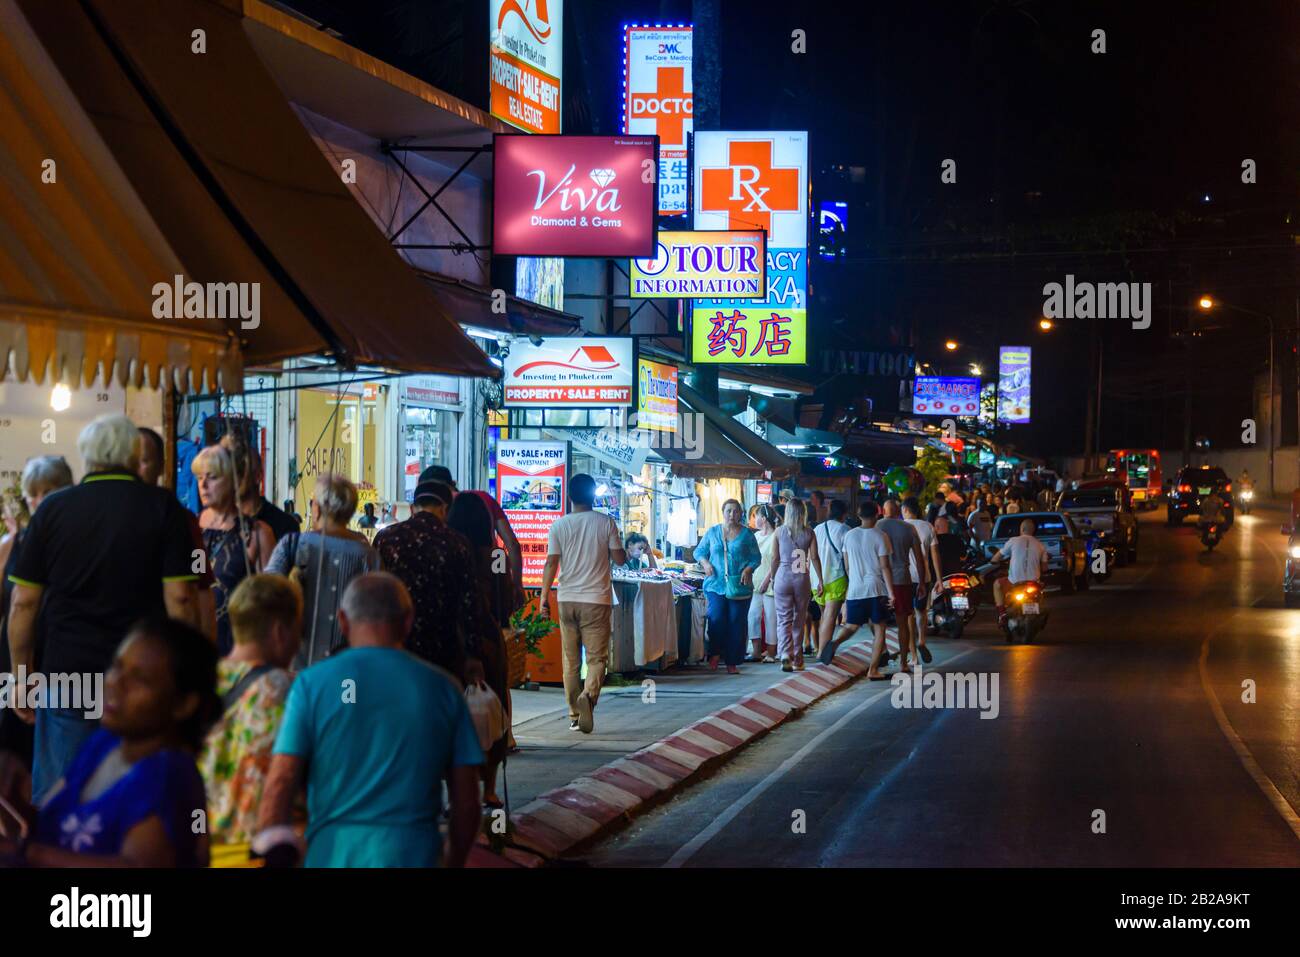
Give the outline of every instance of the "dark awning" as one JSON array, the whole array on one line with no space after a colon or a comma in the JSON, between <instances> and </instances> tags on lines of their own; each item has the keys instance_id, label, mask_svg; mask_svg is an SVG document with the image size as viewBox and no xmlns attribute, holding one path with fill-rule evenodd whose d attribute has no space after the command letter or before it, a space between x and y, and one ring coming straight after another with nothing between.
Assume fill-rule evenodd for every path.
<instances>
[{"instance_id":1,"label":"dark awning","mask_svg":"<svg viewBox=\"0 0 1300 957\"><path fill-rule=\"evenodd\" d=\"M464 327L469 326L482 328L501 333L530 334L545 336L566 336L582 334L580 317L535 304L514 296L506 296L504 314L494 310L491 291L468 282L421 271L416 272L428 283L453 318Z\"/></svg>"},{"instance_id":2,"label":"dark awning","mask_svg":"<svg viewBox=\"0 0 1300 957\"><path fill-rule=\"evenodd\" d=\"M460 375L495 376L497 371L461 330L435 294L393 250L317 148L250 44L237 3L190 0L18 0L31 23L183 261L199 282L261 282L262 326L242 332L247 359L258 362L314 353L333 353L345 362ZM205 31L206 53L191 52L193 30Z\"/></svg>"},{"instance_id":3,"label":"dark awning","mask_svg":"<svg viewBox=\"0 0 1300 957\"><path fill-rule=\"evenodd\" d=\"M133 186L13 0L0 0L0 380L12 364L18 378L43 382L47 377L74 387L93 382L102 365L105 381L156 385L164 378L183 391L219 387L237 391L242 380L239 344L223 321L199 318L155 319L152 286L184 271L181 259L145 208Z\"/></svg>"},{"instance_id":4,"label":"dark awning","mask_svg":"<svg viewBox=\"0 0 1300 957\"><path fill-rule=\"evenodd\" d=\"M684 449L658 449L659 454L670 462L674 473L683 476L759 479L769 475L775 479L785 478L798 473L798 463L728 416L689 387L679 382L678 397L680 411L684 414L698 413L703 424L697 452ZM687 458L688 453L700 457Z\"/></svg>"}]
</instances>

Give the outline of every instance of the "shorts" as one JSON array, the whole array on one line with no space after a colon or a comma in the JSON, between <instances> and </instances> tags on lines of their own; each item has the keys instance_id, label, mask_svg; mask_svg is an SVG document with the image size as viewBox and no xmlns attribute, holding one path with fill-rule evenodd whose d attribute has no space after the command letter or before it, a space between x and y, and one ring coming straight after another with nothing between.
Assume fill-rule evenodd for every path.
<instances>
[{"instance_id":1,"label":"shorts","mask_svg":"<svg viewBox=\"0 0 1300 957\"><path fill-rule=\"evenodd\" d=\"M824 584L822 597L813 596L818 605L823 606L829 601L842 601L846 598L848 587L848 578L845 576Z\"/></svg>"},{"instance_id":2,"label":"shorts","mask_svg":"<svg viewBox=\"0 0 1300 957\"><path fill-rule=\"evenodd\" d=\"M860 626L867 623L878 624L886 624L891 616L888 601L884 596L860 599L848 599L845 604L845 619L847 624Z\"/></svg>"},{"instance_id":3,"label":"shorts","mask_svg":"<svg viewBox=\"0 0 1300 957\"><path fill-rule=\"evenodd\" d=\"M912 607L915 598L916 588L915 584L910 582L905 584L893 584L892 589L894 608L904 610Z\"/></svg>"}]
</instances>

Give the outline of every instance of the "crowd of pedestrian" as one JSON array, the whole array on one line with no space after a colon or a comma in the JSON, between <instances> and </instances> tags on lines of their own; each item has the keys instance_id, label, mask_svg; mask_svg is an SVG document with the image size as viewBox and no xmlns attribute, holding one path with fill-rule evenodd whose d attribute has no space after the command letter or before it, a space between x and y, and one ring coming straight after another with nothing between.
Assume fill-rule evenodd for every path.
<instances>
[{"instance_id":1,"label":"crowd of pedestrian","mask_svg":"<svg viewBox=\"0 0 1300 957\"><path fill-rule=\"evenodd\" d=\"M0 860L37 865L205 865L214 847L246 846L272 864L371 866L463 864L486 808L500 807L495 778L509 748L510 706L506 635L524 600L521 549L499 504L484 491L460 491L446 467L426 468L413 492L410 518L375 529L373 507L357 520L358 491L343 475L319 475L310 500L309 528L263 498L261 458L233 432L201 450L191 464L202 508L196 516L159 482L166 457L162 438L119 414L93 420L77 440L86 471L78 483L61 457L35 457L22 471L22 508L6 511L0 558L5 571L0 671L102 679L102 700L18 701L0 711ZM995 515L1031 511L1045 489L970 483L942 485L929 503L893 496L866 499L851 516L845 502L784 490L777 505L724 502L721 522L703 531L693 551L707 605L707 663L735 675L747 661L801 672L812 657L829 664L837 647L865 624L873 628L871 679L896 656L901 671L930 660L926 616L936 582L959 565L971 540L986 539ZM541 614L557 619L569 727L589 735L609 664L613 568L656 566L646 537L622 534L613 518L595 508L598 482L579 473L568 484L571 511L551 524L543 573ZM885 625L893 620L900 636L897 655L884 648ZM1012 554L1013 572L1036 556Z\"/></svg>"},{"instance_id":2,"label":"crowd of pedestrian","mask_svg":"<svg viewBox=\"0 0 1300 957\"><path fill-rule=\"evenodd\" d=\"M6 511L0 558L5 570L0 670L29 679L56 676L87 694L41 701L19 698L0 711L0 861L33 865L206 866L213 847L247 846L271 862L373 866L463 864L479 826L483 806L496 807L495 772L505 755L509 728L504 629L523 602L521 550L502 511L485 492L459 492L445 467L427 469L416 488L410 517L368 537L352 528L359 492L343 475L321 475L313 491L309 530L261 496L262 464L255 451L233 432L199 452L192 463L202 509L196 516L159 483L166 454L160 436L113 414L88 424L77 441L86 472L78 483L61 457L28 461L21 481L24 509ZM448 794L446 849L441 844L443 786ZM497 721L483 722L487 701L496 702ZM603 675L588 679L593 705Z\"/></svg>"}]
</instances>

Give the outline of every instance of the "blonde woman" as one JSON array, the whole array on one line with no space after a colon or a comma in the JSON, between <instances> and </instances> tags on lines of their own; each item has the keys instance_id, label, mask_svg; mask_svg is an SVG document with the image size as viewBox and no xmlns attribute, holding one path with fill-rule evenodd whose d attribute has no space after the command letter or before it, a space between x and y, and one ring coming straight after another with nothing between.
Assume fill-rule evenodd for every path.
<instances>
[{"instance_id":1,"label":"blonde woman","mask_svg":"<svg viewBox=\"0 0 1300 957\"><path fill-rule=\"evenodd\" d=\"M272 553L275 543L274 533L265 522L243 516L240 504L251 495L256 474L243 443L227 435L219 443L205 448L194 459L191 468L196 477L202 507L199 522L210 570L215 580L212 588L216 609L218 650L223 657L232 651L233 641L226 604L236 586L247 576L261 572Z\"/></svg>"},{"instance_id":2,"label":"blonde woman","mask_svg":"<svg viewBox=\"0 0 1300 957\"><path fill-rule=\"evenodd\" d=\"M776 614L775 597L769 588L766 592L755 588L748 615L748 627L752 648L751 660L774 664L776 649ZM753 580L760 583L765 582L772 567L776 545L777 517L774 508L768 504L760 504L751 509L751 523L759 548L761 561L753 576Z\"/></svg>"},{"instance_id":3,"label":"blonde woman","mask_svg":"<svg viewBox=\"0 0 1300 957\"><path fill-rule=\"evenodd\" d=\"M805 669L802 642L811 594L810 565L817 575L817 595L823 595L823 574L814 534L809 526L807 505L803 500L795 498L787 502L783 524L776 532L776 563L759 590L766 592L768 586L774 586L779 654L784 672Z\"/></svg>"}]
</instances>

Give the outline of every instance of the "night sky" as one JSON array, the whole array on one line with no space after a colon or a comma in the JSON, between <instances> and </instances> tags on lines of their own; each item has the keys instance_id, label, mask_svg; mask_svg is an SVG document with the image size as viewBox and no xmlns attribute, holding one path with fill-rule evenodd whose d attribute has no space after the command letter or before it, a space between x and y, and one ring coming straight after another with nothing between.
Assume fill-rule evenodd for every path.
<instances>
[{"instance_id":1,"label":"night sky","mask_svg":"<svg viewBox=\"0 0 1300 957\"><path fill-rule=\"evenodd\" d=\"M915 348L918 357L960 374L970 361L990 362L999 343L1035 346L1035 424L1017 428L1012 441L1041 455L1081 451L1094 334L1104 359L1102 445L1182 445L1184 381L1193 381L1193 432L1224 443L1250 408L1250 378L1267 367L1266 325L1242 312L1225 312L1195 340L1170 336L1202 321L1189 307L1203 290L1240 307L1276 317L1280 387L1295 395L1294 340L1300 182L1300 4L1289 0L1068 2L1064 0L968 0L867 3L722 0L722 126L810 130L814 197L850 203L846 259L812 268L813 348ZM350 41L479 106L486 106L486 4L464 0L373 0L364 4L298 0L292 5L328 23ZM567 0L565 18L565 132L612 132L618 128L621 23L690 21L691 3ZM1068 272L1082 282L1152 282L1155 321L1143 332L1122 321L1063 320L1051 334L1037 329L1045 282L1062 282ZM1295 440L1295 402L1284 401L1284 440ZM957 183L940 183L940 163L957 161ZM1257 183L1240 182L1245 158L1257 162ZM807 53L791 52L791 32L806 31ZM949 336L963 344L953 363L941 347ZM1091 52L1096 28L1105 30L1106 53Z\"/></svg>"}]
</instances>

